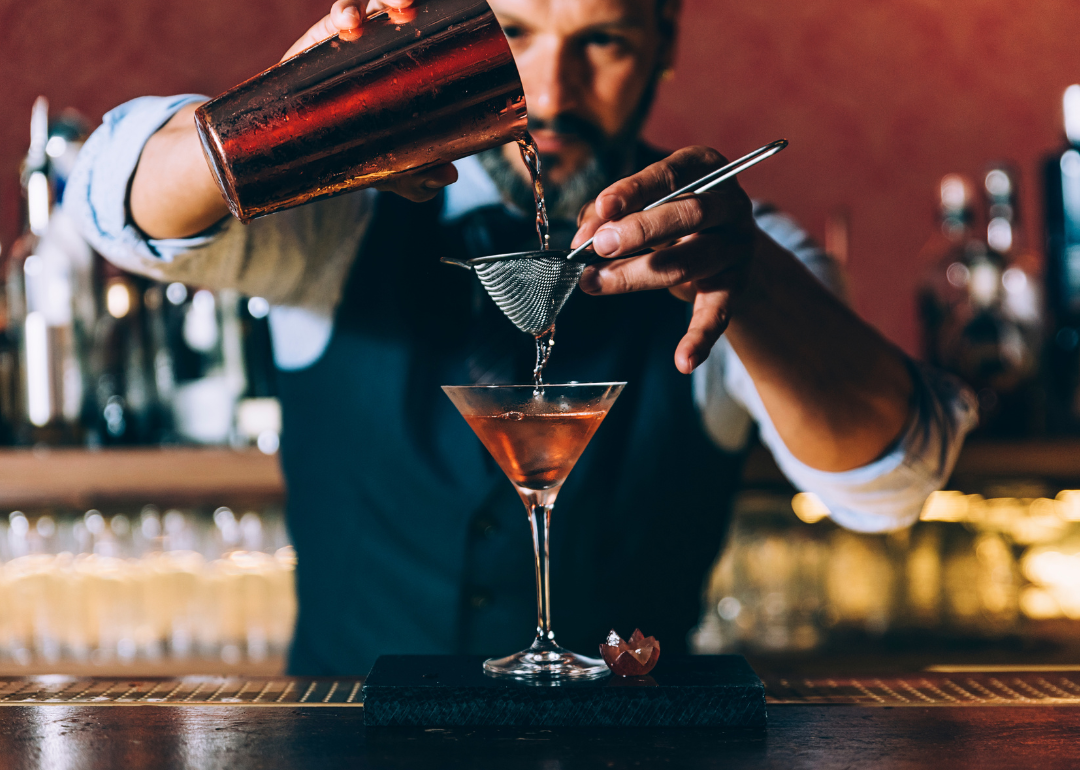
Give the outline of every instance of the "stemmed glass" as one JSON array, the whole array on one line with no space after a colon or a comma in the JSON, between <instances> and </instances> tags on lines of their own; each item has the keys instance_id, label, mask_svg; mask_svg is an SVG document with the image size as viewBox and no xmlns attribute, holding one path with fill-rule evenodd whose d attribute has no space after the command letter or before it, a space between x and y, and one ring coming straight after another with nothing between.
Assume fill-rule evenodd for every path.
<instances>
[{"instance_id":1,"label":"stemmed glass","mask_svg":"<svg viewBox=\"0 0 1080 770\"><path fill-rule=\"evenodd\" d=\"M538 624L535 640L529 648L508 657L487 659L483 667L489 675L557 685L560 681L597 679L610 673L602 660L578 655L557 645L551 625L550 605L549 534L551 512L561 486L626 383L610 382L542 386L443 386L445 392L514 485L528 512L533 538L537 588Z\"/></svg>"}]
</instances>

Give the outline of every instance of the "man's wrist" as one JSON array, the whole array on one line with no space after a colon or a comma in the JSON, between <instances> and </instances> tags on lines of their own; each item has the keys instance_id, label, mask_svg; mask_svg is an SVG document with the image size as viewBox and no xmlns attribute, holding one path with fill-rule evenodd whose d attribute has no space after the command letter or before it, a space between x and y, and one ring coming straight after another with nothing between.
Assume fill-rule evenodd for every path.
<instances>
[{"instance_id":1,"label":"man's wrist","mask_svg":"<svg viewBox=\"0 0 1080 770\"><path fill-rule=\"evenodd\" d=\"M730 326L739 325L752 321L754 317L769 301L769 276L772 271L770 264L771 256L768 251L779 248L755 223L750 257L742 267L732 286Z\"/></svg>"}]
</instances>

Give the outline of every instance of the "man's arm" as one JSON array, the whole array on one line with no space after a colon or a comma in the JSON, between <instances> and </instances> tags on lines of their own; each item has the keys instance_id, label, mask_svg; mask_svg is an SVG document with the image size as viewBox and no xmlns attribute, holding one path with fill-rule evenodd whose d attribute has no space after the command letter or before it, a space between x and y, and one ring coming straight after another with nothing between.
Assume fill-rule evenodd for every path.
<instances>
[{"instance_id":1,"label":"man's arm","mask_svg":"<svg viewBox=\"0 0 1080 770\"><path fill-rule=\"evenodd\" d=\"M586 212L575 245L596 233L596 253L614 261L586 269L581 286L588 293L601 294L664 288L693 303L694 312L688 331L675 352L675 365L687 374L703 362L725 328L731 344L757 387L763 404L785 445L799 461L816 470L835 472L859 468L882 456L899 439L912 414L913 383L904 355L833 296L790 254L761 232L754 223L749 200L735 183L704 195L682 199L645 213L640 209L724 162L713 149L689 147L606 189ZM647 248L654 250L645 256L624 257Z\"/></svg>"},{"instance_id":2,"label":"man's arm","mask_svg":"<svg viewBox=\"0 0 1080 770\"><path fill-rule=\"evenodd\" d=\"M913 384L903 354L824 288L790 253L759 231L743 291L734 298L731 320L726 332L732 347L743 363L783 441L794 456L812 468L828 471L842 471L860 467L880 457L899 437L911 416Z\"/></svg>"},{"instance_id":3,"label":"man's arm","mask_svg":"<svg viewBox=\"0 0 1080 770\"><path fill-rule=\"evenodd\" d=\"M186 238L204 231L229 214L228 208L217 187L204 156L194 122L194 114L199 104L190 104L181 108L145 145L132 181L129 202L131 218L141 231L152 239L171 239Z\"/></svg>"},{"instance_id":4,"label":"man's arm","mask_svg":"<svg viewBox=\"0 0 1080 770\"><path fill-rule=\"evenodd\" d=\"M131 184L129 208L133 223L152 239L174 239L190 237L204 231L229 213L204 157L194 121L194 113L198 105L192 104L181 109L146 143ZM363 17L358 8L364 5L364 0L337 0L327 15L308 30L286 53L287 58L337 33L360 35ZM457 177L454 167L449 164L418 173L395 178L377 189L394 192L415 201L429 200L443 187L454 182ZM414 0L384 0L368 4L368 11L385 6L401 9L413 4Z\"/></svg>"}]
</instances>

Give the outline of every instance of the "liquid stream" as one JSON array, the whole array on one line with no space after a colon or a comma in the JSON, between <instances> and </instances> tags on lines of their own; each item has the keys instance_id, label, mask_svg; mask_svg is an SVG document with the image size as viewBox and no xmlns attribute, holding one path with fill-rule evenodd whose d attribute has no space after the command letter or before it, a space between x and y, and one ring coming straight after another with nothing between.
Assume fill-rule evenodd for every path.
<instances>
[{"instance_id":1,"label":"liquid stream","mask_svg":"<svg viewBox=\"0 0 1080 770\"><path fill-rule=\"evenodd\" d=\"M536 215L536 229L540 244L540 249L546 251L550 246L550 225L547 212L541 175L541 163L538 149L534 139L526 132L525 136L518 140L521 156L530 174L533 190ZM537 394L543 394L543 370L548 362L554 342L554 325L536 337L536 362L533 373L534 389Z\"/></svg>"},{"instance_id":2,"label":"liquid stream","mask_svg":"<svg viewBox=\"0 0 1080 770\"><path fill-rule=\"evenodd\" d=\"M543 371L548 362L554 343L555 326L553 324L548 330L535 337L536 347L536 361L533 372L534 388L534 394L540 395L544 393Z\"/></svg>"},{"instance_id":3,"label":"liquid stream","mask_svg":"<svg viewBox=\"0 0 1080 770\"><path fill-rule=\"evenodd\" d=\"M580 412L532 414L510 412L499 415L464 415L467 422L512 482L519 487L532 490L543 490L562 485L606 415L606 411L582 411Z\"/></svg>"},{"instance_id":4,"label":"liquid stream","mask_svg":"<svg viewBox=\"0 0 1080 770\"><path fill-rule=\"evenodd\" d=\"M530 174L532 183L536 214L536 228L541 250L548 250L550 245L550 226L547 212L541 175L541 164L538 147L531 135L526 132L525 136L518 140L521 156Z\"/></svg>"}]
</instances>

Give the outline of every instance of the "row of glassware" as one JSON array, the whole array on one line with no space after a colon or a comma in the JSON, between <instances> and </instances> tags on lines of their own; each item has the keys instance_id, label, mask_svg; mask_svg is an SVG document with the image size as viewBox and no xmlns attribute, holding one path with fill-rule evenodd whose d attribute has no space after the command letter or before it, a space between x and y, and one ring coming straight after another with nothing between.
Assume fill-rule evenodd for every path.
<instances>
[{"instance_id":1,"label":"row of glassware","mask_svg":"<svg viewBox=\"0 0 1080 770\"><path fill-rule=\"evenodd\" d=\"M914 634L925 640L986 640L1037 634L1040 624L1080 620L1080 510L1075 506L1080 492L1063 492L1056 498L989 498L952 492L937 493L926 503L920 523L890 535L865 535L846 531L830 523L820 502L807 496L749 491L740 497L730 540L714 570L706 592L706 610L692 643L702 653L741 649L777 651L812 650L846 638Z\"/></svg>"},{"instance_id":2,"label":"row of glassware","mask_svg":"<svg viewBox=\"0 0 1080 770\"><path fill-rule=\"evenodd\" d=\"M13 512L0 527L0 663L18 664L70 662L96 664L201 659L228 663L257 662L282 656L291 637L296 605L293 577L296 556L287 541L280 511L246 512L238 517L228 507L206 512L174 509L162 513L149 506L136 516L89 511L80 516Z\"/></svg>"}]
</instances>

